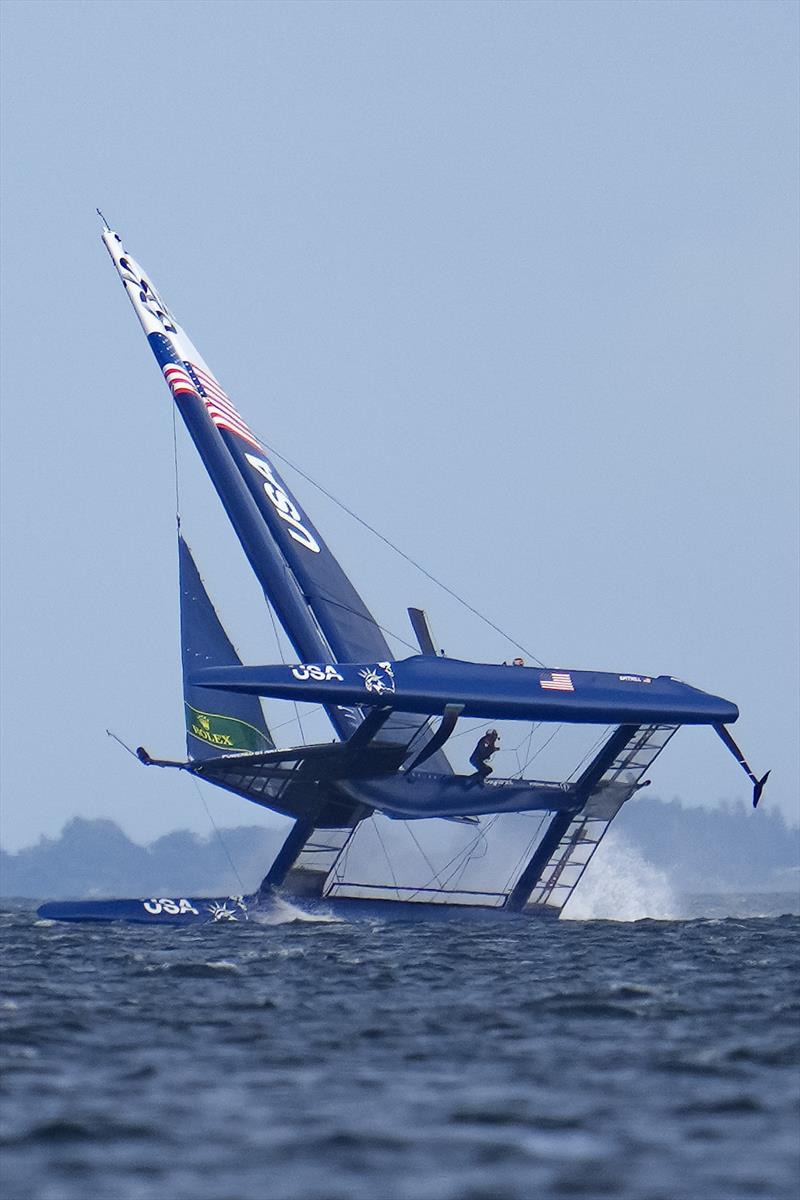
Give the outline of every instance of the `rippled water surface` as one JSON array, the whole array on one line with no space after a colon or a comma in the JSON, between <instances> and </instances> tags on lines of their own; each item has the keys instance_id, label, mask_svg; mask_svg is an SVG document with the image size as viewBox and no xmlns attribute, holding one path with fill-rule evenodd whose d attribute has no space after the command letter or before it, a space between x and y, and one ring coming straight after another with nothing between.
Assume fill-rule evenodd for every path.
<instances>
[{"instance_id":1,"label":"rippled water surface","mask_svg":"<svg viewBox=\"0 0 800 1200\"><path fill-rule=\"evenodd\" d=\"M638 1200L797 1199L800 1018L796 971L797 917L629 922L512 920L495 925L298 922L184 929L37 924L33 912L16 909L2 914L5 954L0 1007L4 1030L2 1102L2 1196L7 1200L527 1200L552 1196Z\"/></svg>"}]
</instances>

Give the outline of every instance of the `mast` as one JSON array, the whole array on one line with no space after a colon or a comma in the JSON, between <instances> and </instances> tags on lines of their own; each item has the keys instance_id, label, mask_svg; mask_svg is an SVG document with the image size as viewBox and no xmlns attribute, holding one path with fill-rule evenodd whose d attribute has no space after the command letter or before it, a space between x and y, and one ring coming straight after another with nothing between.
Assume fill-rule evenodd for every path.
<instances>
[{"instance_id":1,"label":"mast","mask_svg":"<svg viewBox=\"0 0 800 1200\"><path fill-rule=\"evenodd\" d=\"M144 271L124 249L118 235L106 229L103 239L180 411L255 572L276 609L292 643L301 657L344 661L383 660L390 656L388 644L368 609L322 537L278 473L256 435L250 429L194 345L169 312ZM288 600L280 594L285 591L292 593Z\"/></svg>"},{"instance_id":2,"label":"mast","mask_svg":"<svg viewBox=\"0 0 800 1200\"><path fill-rule=\"evenodd\" d=\"M260 441L246 423L184 330L178 325L147 274L124 248L120 236L107 227L101 235L182 417L253 570L299 657L306 662L387 661L392 655L381 630L326 543L274 467ZM425 715L399 714L388 719L382 729L382 740L406 745L416 728L427 722ZM325 707L339 738L348 739L363 722L358 707L338 705ZM312 835L313 825L291 837L292 852L282 856L287 868ZM346 802L341 815L343 829L351 830L364 813L361 804ZM439 750L429 761L432 768L448 774L453 770L444 754Z\"/></svg>"},{"instance_id":3,"label":"mast","mask_svg":"<svg viewBox=\"0 0 800 1200\"><path fill-rule=\"evenodd\" d=\"M382 633L333 555L267 457L266 452L233 405L190 339L176 322L143 269L124 248L119 235L106 229L102 236L176 404L252 568L299 657L306 661L335 661L352 653L381 660L391 653ZM329 715L339 736L348 737L360 723L360 713L352 708L329 708Z\"/></svg>"}]
</instances>

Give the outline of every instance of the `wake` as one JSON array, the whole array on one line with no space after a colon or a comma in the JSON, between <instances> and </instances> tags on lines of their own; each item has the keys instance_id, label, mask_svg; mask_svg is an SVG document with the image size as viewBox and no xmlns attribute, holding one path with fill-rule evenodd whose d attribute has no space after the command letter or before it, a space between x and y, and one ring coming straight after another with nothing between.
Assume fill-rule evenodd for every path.
<instances>
[{"instance_id":1,"label":"wake","mask_svg":"<svg viewBox=\"0 0 800 1200\"><path fill-rule=\"evenodd\" d=\"M647 861L640 852L621 835L611 832L606 836L596 852L574 894L566 904L562 916L562 920L608 920L626 922L645 919L672 920L685 918L680 902L667 875Z\"/></svg>"}]
</instances>

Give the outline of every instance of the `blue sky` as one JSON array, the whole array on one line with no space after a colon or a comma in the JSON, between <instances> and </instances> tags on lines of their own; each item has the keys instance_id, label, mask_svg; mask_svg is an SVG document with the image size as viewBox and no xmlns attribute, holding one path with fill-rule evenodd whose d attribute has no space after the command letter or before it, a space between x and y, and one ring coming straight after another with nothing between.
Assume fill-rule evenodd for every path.
<instances>
[{"instance_id":1,"label":"blue sky","mask_svg":"<svg viewBox=\"0 0 800 1200\"><path fill-rule=\"evenodd\" d=\"M71 815L110 816L141 841L177 826L207 831L208 821L188 781L141 768L105 736L106 726L162 755L181 754L172 424L169 398L99 239L98 204L146 268L253 428L551 665L671 673L740 703L738 735L757 769L774 768L766 801L797 821L798 269L797 5L781 3L513 4L6 3L3 7L3 844L13 849L58 830ZM381 621L408 639L406 604L422 604L450 654L498 662L511 647L290 474L297 491ZM181 447L183 508L206 580L244 657L263 662L276 654L270 623L209 486ZM747 783L710 732L682 730L653 772L653 792L697 805L748 797ZM220 824L254 820L244 800L208 793Z\"/></svg>"}]
</instances>

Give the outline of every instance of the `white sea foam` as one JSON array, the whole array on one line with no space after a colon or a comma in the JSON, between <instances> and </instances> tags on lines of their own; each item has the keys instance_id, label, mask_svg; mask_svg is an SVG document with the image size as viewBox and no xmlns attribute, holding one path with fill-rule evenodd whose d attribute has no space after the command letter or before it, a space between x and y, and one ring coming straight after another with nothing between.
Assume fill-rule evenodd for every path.
<instances>
[{"instance_id":1,"label":"white sea foam","mask_svg":"<svg viewBox=\"0 0 800 1200\"><path fill-rule=\"evenodd\" d=\"M595 920L634 921L642 919L673 920L682 918L681 905L667 874L649 863L637 848L620 835L612 831L603 839L573 896L565 907L563 918L571 920Z\"/></svg>"},{"instance_id":2,"label":"white sea foam","mask_svg":"<svg viewBox=\"0 0 800 1200\"><path fill-rule=\"evenodd\" d=\"M269 900L267 907L258 910L250 915L250 921L259 924L273 926L294 922L335 923L341 923L341 919L329 913L317 912L309 912L282 898L275 896Z\"/></svg>"}]
</instances>

